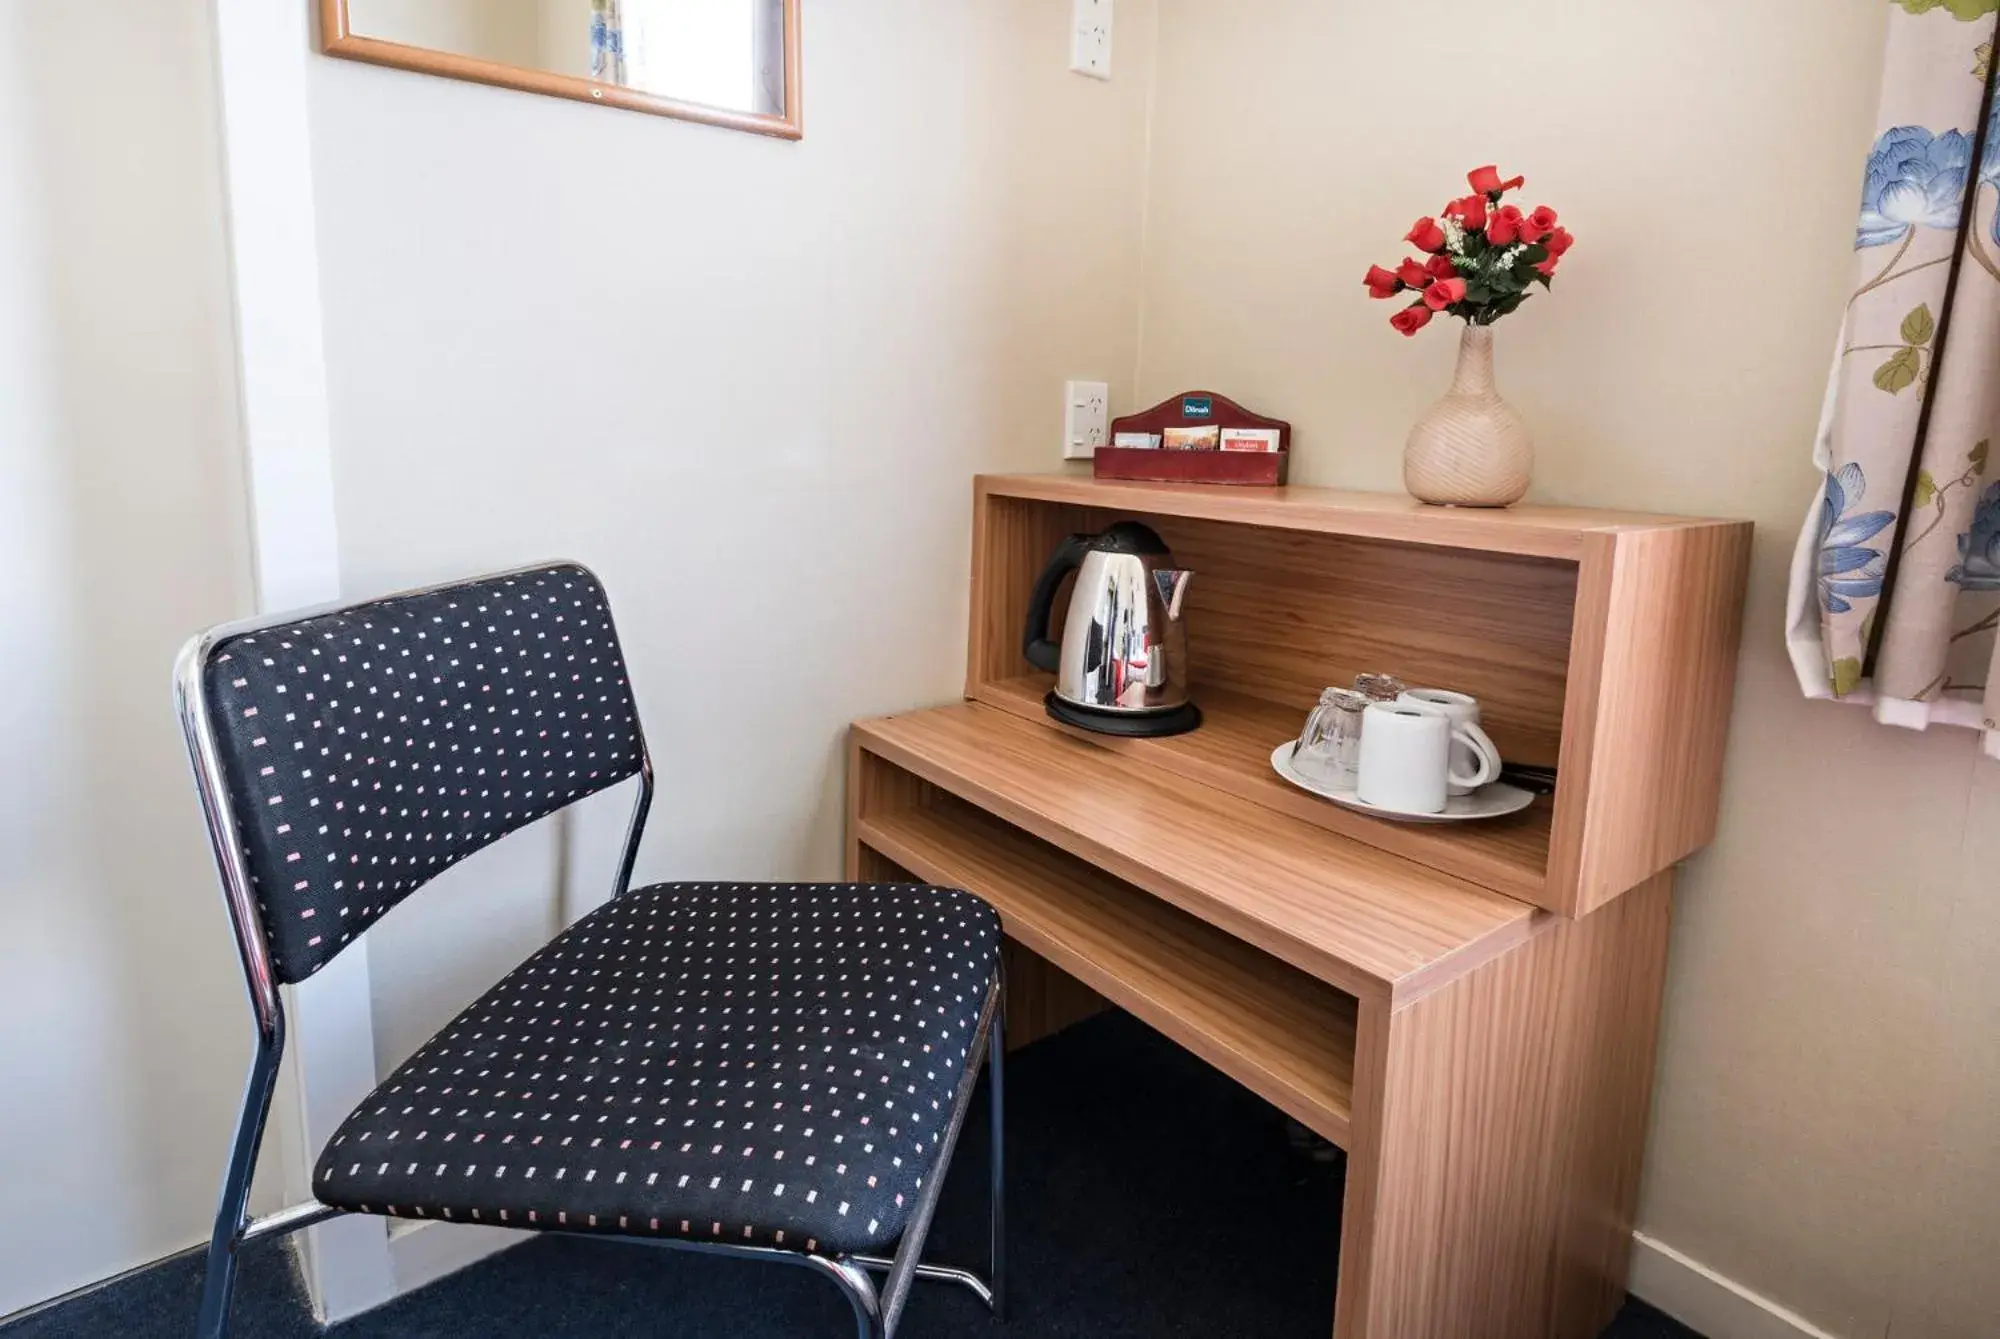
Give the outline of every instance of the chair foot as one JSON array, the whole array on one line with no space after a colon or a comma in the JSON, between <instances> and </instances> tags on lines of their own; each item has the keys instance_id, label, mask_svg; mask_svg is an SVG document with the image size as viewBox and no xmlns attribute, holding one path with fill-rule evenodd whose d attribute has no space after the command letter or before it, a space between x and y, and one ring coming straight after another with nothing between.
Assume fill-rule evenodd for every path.
<instances>
[{"instance_id":1,"label":"chair foot","mask_svg":"<svg viewBox=\"0 0 2000 1339\"><path fill-rule=\"evenodd\" d=\"M212 1242L207 1254L201 1300L196 1329L196 1339L225 1339L226 1330L236 1268L236 1254L225 1241Z\"/></svg>"}]
</instances>

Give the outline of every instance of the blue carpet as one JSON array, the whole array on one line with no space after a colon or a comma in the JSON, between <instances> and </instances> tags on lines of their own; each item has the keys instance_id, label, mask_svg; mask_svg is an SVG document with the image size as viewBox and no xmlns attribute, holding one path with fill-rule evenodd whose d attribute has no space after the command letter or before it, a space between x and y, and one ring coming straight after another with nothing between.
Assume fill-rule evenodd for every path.
<instances>
[{"instance_id":1,"label":"blue carpet","mask_svg":"<svg viewBox=\"0 0 2000 1339\"><path fill-rule=\"evenodd\" d=\"M1324 1339L1330 1330L1341 1187L1339 1162L1318 1163L1292 1150L1284 1121L1272 1108L1127 1017L1110 1013L1016 1054L1009 1065L1011 1315L1000 1327L971 1296L946 1285L918 1284L899 1332L906 1339L1168 1339L1178 1336ZM429 1339L442 1336L647 1337L665 1339L849 1339L852 1313L830 1284L803 1270L742 1263L605 1241L547 1238L515 1248L327 1332L334 1339ZM200 1284L200 1258L184 1257L0 1329L0 1339L182 1339L191 1332ZM245 1253L231 1333L244 1339L304 1339L316 1335L281 1245L263 1244ZM986 1144L982 1102L963 1138L931 1241L930 1258L984 1266ZM1700 1339L1636 1301L1628 1306L1604 1339Z\"/></svg>"}]
</instances>

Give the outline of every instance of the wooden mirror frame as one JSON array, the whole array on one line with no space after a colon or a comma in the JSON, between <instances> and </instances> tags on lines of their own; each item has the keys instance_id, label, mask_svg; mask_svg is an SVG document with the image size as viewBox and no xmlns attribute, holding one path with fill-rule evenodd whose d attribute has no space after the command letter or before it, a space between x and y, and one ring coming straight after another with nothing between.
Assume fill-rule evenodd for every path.
<instances>
[{"instance_id":1,"label":"wooden mirror frame","mask_svg":"<svg viewBox=\"0 0 2000 1339\"><path fill-rule=\"evenodd\" d=\"M722 108L662 96L615 84L512 65L355 34L349 25L349 0L319 0L321 51L330 56L664 116L796 141L803 137L801 98L801 0L784 0L785 114L778 116Z\"/></svg>"}]
</instances>

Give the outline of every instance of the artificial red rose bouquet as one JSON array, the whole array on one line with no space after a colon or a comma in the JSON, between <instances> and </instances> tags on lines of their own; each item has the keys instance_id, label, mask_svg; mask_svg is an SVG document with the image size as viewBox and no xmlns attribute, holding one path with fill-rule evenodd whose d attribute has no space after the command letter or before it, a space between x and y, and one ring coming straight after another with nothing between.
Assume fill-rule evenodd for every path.
<instances>
[{"instance_id":1,"label":"artificial red rose bouquet","mask_svg":"<svg viewBox=\"0 0 2000 1339\"><path fill-rule=\"evenodd\" d=\"M1428 256L1424 261L1407 258L1393 270L1372 265L1363 282L1373 298L1390 299L1408 291L1417 299L1391 317L1391 325L1406 336L1417 333L1439 312L1460 317L1470 325L1489 325L1520 307L1536 282L1546 288L1574 238L1558 222L1556 211L1544 205L1524 214L1516 205L1500 203L1505 194L1524 185L1522 176L1503 180L1496 167L1488 164L1467 174L1472 194L1448 203L1438 216L1420 218L1404 239Z\"/></svg>"}]
</instances>

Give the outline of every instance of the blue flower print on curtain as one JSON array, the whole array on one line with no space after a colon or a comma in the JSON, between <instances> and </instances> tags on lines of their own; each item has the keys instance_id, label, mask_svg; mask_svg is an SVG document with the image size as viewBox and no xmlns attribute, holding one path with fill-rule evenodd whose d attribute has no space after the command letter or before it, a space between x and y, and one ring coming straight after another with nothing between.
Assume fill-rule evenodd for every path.
<instances>
[{"instance_id":1,"label":"blue flower print on curtain","mask_svg":"<svg viewBox=\"0 0 2000 1339\"><path fill-rule=\"evenodd\" d=\"M2000 97L1994 97L1990 110L1982 159L1977 180L1979 184L1992 187L2000 193ZM1991 228L1993 239L1996 245L2000 245L2000 208L1996 208Z\"/></svg>"},{"instance_id":2,"label":"blue flower print on curtain","mask_svg":"<svg viewBox=\"0 0 2000 1339\"><path fill-rule=\"evenodd\" d=\"M1949 570L1945 579L1969 591L2000 591L2000 481L1987 486L1978 501L1968 532L1958 537L1960 563Z\"/></svg>"},{"instance_id":3,"label":"blue flower print on curtain","mask_svg":"<svg viewBox=\"0 0 2000 1339\"><path fill-rule=\"evenodd\" d=\"M1884 245L1905 238L1916 226L1956 230L1971 164L1973 141L1956 129L1937 135L1922 126L1900 126L1884 131L1871 151L1865 173L1862 206L1856 237L1856 249Z\"/></svg>"},{"instance_id":4,"label":"blue flower print on curtain","mask_svg":"<svg viewBox=\"0 0 2000 1339\"><path fill-rule=\"evenodd\" d=\"M622 84L628 83L621 0L592 0L590 33L591 55L591 77L597 80Z\"/></svg>"},{"instance_id":5,"label":"blue flower print on curtain","mask_svg":"<svg viewBox=\"0 0 2000 1339\"><path fill-rule=\"evenodd\" d=\"M1818 581L1822 606L1832 614L1851 611L1850 599L1878 596L1882 591L1884 554L1863 544L1894 522L1894 513L1880 510L1849 515L1849 509L1861 503L1867 487L1861 465L1850 462L1837 472L1827 474L1819 524Z\"/></svg>"}]
</instances>

